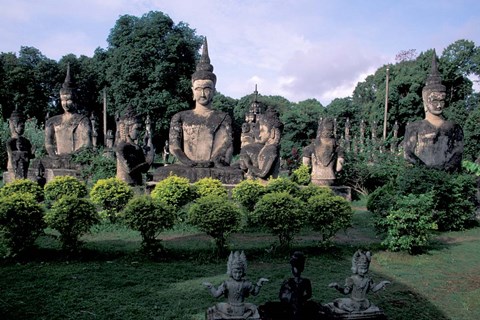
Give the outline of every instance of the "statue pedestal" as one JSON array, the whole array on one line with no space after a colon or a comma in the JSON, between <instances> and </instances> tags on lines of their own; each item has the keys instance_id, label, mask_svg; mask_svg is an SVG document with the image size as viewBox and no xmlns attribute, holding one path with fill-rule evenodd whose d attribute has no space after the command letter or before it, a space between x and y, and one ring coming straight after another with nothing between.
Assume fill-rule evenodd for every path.
<instances>
[{"instance_id":1,"label":"statue pedestal","mask_svg":"<svg viewBox=\"0 0 480 320\"><path fill-rule=\"evenodd\" d=\"M78 179L81 179L81 175L80 172L81 166L71 161L71 157L69 156L54 158L46 156L40 159L33 160L28 173L28 178L34 181L36 181L38 173L38 169L41 163L45 169L44 176L47 183L57 176L72 176Z\"/></svg>"},{"instance_id":2,"label":"statue pedestal","mask_svg":"<svg viewBox=\"0 0 480 320\"><path fill-rule=\"evenodd\" d=\"M5 171L7 172L3 172L3 183L6 184L12 182L14 179L15 181L15 176L13 172Z\"/></svg>"},{"instance_id":3,"label":"statue pedestal","mask_svg":"<svg viewBox=\"0 0 480 320\"><path fill-rule=\"evenodd\" d=\"M351 191L351 187L345 186L338 186L321 184L317 183L313 180L312 179L312 183L319 186L331 189L335 195L340 196L344 198L348 201L352 201Z\"/></svg>"},{"instance_id":4,"label":"statue pedestal","mask_svg":"<svg viewBox=\"0 0 480 320\"><path fill-rule=\"evenodd\" d=\"M331 310L330 319L337 319L360 320L387 320L387 318L383 311L378 308L378 307L373 305L369 308L365 310L359 311L349 312L341 310L335 307L333 303L328 303L325 307Z\"/></svg>"},{"instance_id":5,"label":"statue pedestal","mask_svg":"<svg viewBox=\"0 0 480 320\"><path fill-rule=\"evenodd\" d=\"M214 168L205 168L189 167L175 164L157 168L151 176L150 181L157 182L162 180L168 177L172 174L178 176L187 178L192 183L193 183L203 178L208 177L220 180L224 184L237 184L243 180L243 172L242 170L230 167Z\"/></svg>"}]
</instances>

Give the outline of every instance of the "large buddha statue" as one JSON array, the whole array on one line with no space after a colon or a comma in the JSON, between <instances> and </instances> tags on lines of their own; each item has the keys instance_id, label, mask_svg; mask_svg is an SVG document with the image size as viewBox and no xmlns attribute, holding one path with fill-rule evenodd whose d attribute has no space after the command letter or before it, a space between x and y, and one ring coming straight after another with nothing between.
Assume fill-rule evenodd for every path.
<instances>
[{"instance_id":1,"label":"large buddha statue","mask_svg":"<svg viewBox=\"0 0 480 320\"><path fill-rule=\"evenodd\" d=\"M60 97L61 103L64 113L47 119L45 126L45 147L47 152L50 157L55 158L72 154L84 147L88 147L92 146L92 129L90 119L85 115L77 113L77 106L75 102L76 92L71 79L70 72L70 67L68 66L65 80L60 91Z\"/></svg>"},{"instance_id":2,"label":"large buddha statue","mask_svg":"<svg viewBox=\"0 0 480 320\"><path fill-rule=\"evenodd\" d=\"M461 166L463 150L463 130L459 125L451 121L445 120L442 115L445 106L446 88L441 82L441 76L437 67L437 58L434 50L431 71L428 77L425 86L422 91L422 95L425 113L425 119L408 124L406 128L404 139L404 156L407 161L413 164L449 171L457 171Z\"/></svg>"},{"instance_id":3,"label":"large buddha statue","mask_svg":"<svg viewBox=\"0 0 480 320\"><path fill-rule=\"evenodd\" d=\"M201 58L192 77L192 83L193 99L195 102L195 108L191 110L182 111L174 115L171 121L169 136L170 148L171 154L183 165L191 167L222 167L229 166L233 151L231 117L226 113L212 109L212 102L215 92L216 76L213 72L213 67L210 63L208 52L207 40L205 38Z\"/></svg>"},{"instance_id":4,"label":"large buddha statue","mask_svg":"<svg viewBox=\"0 0 480 320\"><path fill-rule=\"evenodd\" d=\"M9 126L11 134L11 137L7 140L6 147L8 159L7 166L7 170L10 176L8 180L15 179L23 179L27 178L29 163L30 165L30 159L34 159L34 149L30 141L26 138L23 135L25 127L25 119L22 113L15 109L12 113L9 119Z\"/></svg>"},{"instance_id":5,"label":"large buddha statue","mask_svg":"<svg viewBox=\"0 0 480 320\"><path fill-rule=\"evenodd\" d=\"M207 43L205 38L201 57L191 78L193 97L195 104L194 109L182 111L175 114L171 120L169 135L169 151L175 160L173 164L158 167L153 173L147 185L149 187L173 174L179 176L186 177L191 183L206 177L217 179L226 184L237 184L244 178L241 170L230 166L233 151L232 122L231 118L227 113L212 109L212 102L215 92L216 76L213 72L213 67L210 62Z\"/></svg>"}]
</instances>

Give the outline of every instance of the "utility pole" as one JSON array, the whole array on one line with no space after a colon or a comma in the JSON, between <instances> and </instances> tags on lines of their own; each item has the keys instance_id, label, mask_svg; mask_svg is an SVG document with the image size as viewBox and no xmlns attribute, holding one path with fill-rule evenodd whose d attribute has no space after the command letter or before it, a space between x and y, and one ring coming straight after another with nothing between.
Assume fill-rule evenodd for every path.
<instances>
[{"instance_id":1,"label":"utility pole","mask_svg":"<svg viewBox=\"0 0 480 320\"><path fill-rule=\"evenodd\" d=\"M383 129L383 138L384 142L386 140L387 132L387 122L388 104L389 86L389 68L387 65L386 72L386 83L385 102L384 120Z\"/></svg>"},{"instance_id":2,"label":"utility pole","mask_svg":"<svg viewBox=\"0 0 480 320\"><path fill-rule=\"evenodd\" d=\"M107 144L107 102L106 91L106 87L104 87L103 94L103 126L104 142L104 146L108 145Z\"/></svg>"}]
</instances>

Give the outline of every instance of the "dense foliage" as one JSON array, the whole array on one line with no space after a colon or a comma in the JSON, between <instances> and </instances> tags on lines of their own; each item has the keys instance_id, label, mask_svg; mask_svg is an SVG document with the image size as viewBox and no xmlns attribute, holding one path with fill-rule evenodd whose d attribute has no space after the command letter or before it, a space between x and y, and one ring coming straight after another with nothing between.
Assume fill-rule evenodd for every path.
<instances>
[{"instance_id":1,"label":"dense foliage","mask_svg":"<svg viewBox=\"0 0 480 320\"><path fill-rule=\"evenodd\" d=\"M298 233L304 224L304 203L299 199L291 195L289 192L285 191L281 192L266 193L259 201L255 207L254 214L262 226L263 224L273 235L278 236L280 247L288 247L296 234Z\"/></svg>"},{"instance_id":2,"label":"dense foliage","mask_svg":"<svg viewBox=\"0 0 480 320\"><path fill-rule=\"evenodd\" d=\"M60 234L60 239L63 249L70 252L74 252L78 251L80 244L79 237L89 231L92 226L100 221L100 218L93 204L87 199L78 197L74 195L66 195L55 201L52 207L45 215L45 221L50 228L57 230Z\"/></svg>"},{"instance_id":3,"label":"dense foliage","mask_svg":"<svg viewBox=\"0 0 480 320\"><path fill-rule=\"evenodd\" d=\"M85 184L74 177L70 176L57 176L46 184L44 188L45 199L50 206L52 204L56 201L65 196L70 196L78 198L82 198L87 196L87 188Z\"/></svg>"},{"instance_id":4,"label":"dense foliage","mask_svg":"<svg viewBox=\"0 0 480 320\"><path fill-rule=\"evenodd\" d=\"M117 216L120 212L134 195L133 188L123 181L116 178L110 178L108 179L101 179L96 182L90 192L90 198L93 203L101 207L104 210L100 213L102 217L108 217L111 221L115 221Z\"/></svg>"},{"instance_id":5,"label":"dense foliage","mask_svg":"<svg viewBox=\"0 0 480 320\"><path fill-rule=\"evenodd\" d=\"M175 212L174 207L162 201L156 200L150 196L145 195L136 197L129 201L122 213L123 220L129 227L140 232L142 239L142 245L144 250L149 253L153 253L157 250L161 250L162 246L157 236L162 231L171 228L175 221Z\"/></svg>"},{"instance_id":6,"label":"dense foliage","mask_svg":"<svg viewBox=\"0 0 480 320\"><path fill-rule=\"evenodd\" d=\"M208 177L199 180L193 184L194 189L197 197L203 197L209 195L216 195L226 197L228 196L228 192L226 188L225 188L220 180Z\"/></svg>"},{"instance_id":7,"label":"dense foliage","mask_svg":"<svg viewBox=\"0 0 480 320\"><path fill-rule=\"evenodd\" d=\"M0 198L6 198L11 196L17 193L27 193L32 195L37 202L42 202L44 199L44 191L37 183L32 181L28 179L17 179L13 181L4 185L0 190Z\"/></svg>"},{"instance_id":8,"label":"dense foliage","mask_svg":"<svg viewBox=\"0 0 480 320\"><path fill-rule=\"evenodd\" d=\"M212 194L198 198L188 209L189 222L203 231L213 238L218 252L223 253L226 248L226 243L228 235L233 232L238 230L241 220L241 212L236 204L224 196L216 194Z\"/></svg>"},{"instance_id":9,"label":"dense foliage","mask_svg":"<svg viewBox=\"0 0 480 320\"><path fill-rule=\"evenodd\" d=\"M339 230L344 230L351 226L351 221L353 214L353 210L349 202L340 196L330 195L326 193L325 194L312 196L307 200L306 211L307 219L312 229L319 232L322 237L321 244L323 245L328 244Z\"/></svg>"},{"instance_id":10,"label":"dense foliage","mask_svg":"<svg viewBox=\"0 0 480 320\"><path fill-rule=\"evenodd\" d=\"M172 206L177 210L186 204L194 199L195 193L189 182L187 178L180 177L172 175L165 179L158 182L155 186L151 193L151 197L157 200L162 201Z\"/></svg>"},{"instance_id":11,"label":"dense foliage","mask_svg":"<svg viewBox=\"0 0 480 320\"><path fill-rule=\"evenodd\" d=\"M232 191L232 198L245 208L248 212L252 212L256 203L257 203L260 198L266 191L265 186L257 180L247 179L242 181L235 186Z\"/></svg>"},{"instance_id":12,"label":"dense foliage","mask_svg":"<svg viewBox=\"0 0 480 320\"><path fill-rule=\"evenodd\" d=\"M26 250L33 246L36 239L43 232L44 224L43 219L44 209L30 193L23 193L19 192L5 197L0 197L0 237L1 241L7 248L6 255L11 256L21 254Z\"/></svg>"}]
</instances>

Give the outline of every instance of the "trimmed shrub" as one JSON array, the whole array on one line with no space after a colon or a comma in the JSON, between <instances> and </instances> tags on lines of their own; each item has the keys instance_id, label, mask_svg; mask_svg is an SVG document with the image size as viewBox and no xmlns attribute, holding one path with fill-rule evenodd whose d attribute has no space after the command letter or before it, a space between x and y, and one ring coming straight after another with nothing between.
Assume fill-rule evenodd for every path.
<instances>
[{"instance_id":1,"label":"trimmed shrub","mask_svg":"<svg viewBox=\"0 0 480 320\"><path fill-rule=\"evenodd\" d=\"M410 253L415 253L421 250L421 248L428 244L431 237L432 230L437 229L437 225L434 221L432 215L434 204L433 193L417 195L412 194L402 197L398 201L398 209L390 211L384 222L387 232L387 238L382 242L389 250L396 251L407 251Z\"/></svg>"},{"instance_id":2,"label":"trimmed shrub","mask_svg":"<svg viewBox=\"0 0 480 320\"><path fill-rule=\"evenodd\" d=\"M70 176L57 176L46 184L44 188L45 199L50 205L64 196L69 196L78 198L82 198L87 196L87 189L85 183L81 182L77 178Z\"/></svg>"},{"instance_id":3,"label":"trimmed shrub","mask_svg":"<svg viewBox=\"0 0 480 320\"><path fill-rule=\"evenodd\" d=\"M44 212L43 208L34 197L31 193L15 193L0 199L0 236L8 251L6 256L14 256L23 252L32 246L39 235L43 232L44 224L43 218Z\"/></svg>"},{"instance_id":4,"label":"trimmed shrub","mask_svg":"<svg viewBox=\"0 0 480 320\"><path fill-rule=\"evenodd\" d=\"M212 194L197 199L188 209L189 222L213 238L217 249L219 253L223 253L225 249L226 241L229 234L235 231L239 228L241 213L239 209L234 202L223 196L214 194Z\"/></svg>"},{"instance_id":5,"label":"trimmed shrub","mask_svg":"<svg viewBox=\"0 0 480 320\"><path fill-rule=\"evenodd\" d=\"M263 194L265 194L266 190L265 186L261 184L258 180L247 179L242 181L233 188L232 193L232 198L242 206L249 212L251 212L254 210L254 206Z\"/></svg>"},{"instance_id":6,"label":"trimmed shrub","mask_svg":"<svg viewBox=\"0 0 480 320\"><path fill-rule=\"evenodd\" d=\"M260 224L268 228L273 235L278 236L280 245L282 247L288 247L293 239L295 234L299 232L303 224L304 214L303 216L304 206L303 202L299 199L286 192L273 192L264 195L255 206L254 215L258 220Z\"/></svg>"},{"instance_id":7,"label":"trimmed shrub","mask_svg":"<svg viewBox=\"0 0 480 320\"><path fill-rule=\"evenodd\" d=\"M104 210L99 214L103 217L108 217L113 223L119 213L127 204L130 199L133 198L134 194L133 188L123 181L117 178L111 178L107 179L101 179L97 181L90 192L90 198L93 203L101 207Z\"/></svg>"},{"instance_id":8,"label":"trimmed shrub","mask_svg":"<svg viewBox=\"0 0 480 320\"><path fill-rule=\"evenodd\" d=\"M269 180L267 185L266 186L266 193L282 192L286 192L292 195L292 196L296 196L298 193L300 189L298 185L294 182L288 178L284 178L280 177L279 178L271 179Z\"/></svg>"},{"instance_id":9,"label":"trimmed shrub","mask_svg":"<svg viewBox=\"0 0 480 320\"><path fill-rule=\"evenodd\" d=\"M304 186L308 185L311 181L311 171L310 167L306 166L307 165L301 164L297 169L293 170L291 178L292 181L300 185L304 185Z\"/></svg>"},{"instance_id":10,"label":"trimmed shrub","mask_svg":"<svg viewBox=\"0 0 480 320\"><path fill-rule=\"evenodd\" d=\"M0 190L0 197L5 197L3 198L9 197L17 193L29 193L34 197L37 202L42 202L44 199L44 192L42 188L35 182L28 179L18 179L4 185Z\"/></svg>"},{"instance_id":11,"label":"trimmed shrub","mask_svg":"<svg viewBox=\"0 0 480 320\"><path fill-rule=\"evenodd\" d=\"M228 196L228 192L226 188L225 188L220 180L208 177L206 177L199 180L193 184L195 192L198 198L199 197L203 197L209 195L215 195L227 197Z\"/></svg>"},{"instance_id":12,"label":"trimmed shrub","mask_svg":"<svg viewBox=\"0 0 480 320\"><path fill-rule=\"evenodd\" d=\"M177 210L194 199L194 193L193 189L190 184L189 179L172 175L165 179L158 182L154 188L151 193L151 197L156 200L164 202L172 206Z\"/></svg>"},{"instance_id":13,"label":"trimmed shrub","mask_svg":"<svg viewBox=\"0 0 480 320\"><path fill-rule=\"evenodd\" d=\"M324 196L322 195L334 196L334 194L332 190L328 187L315 185L314 184L310 184L306 186L301 188L298 194L299 198L306 203L311 197L316 196Z\"/></svg>"},{"instance_id":14,"label":"trimmed shrub","mask_svg":"<svg viewBox=\"0 0 480 320\"><path fill-rule=\"evenodd\" d=\"M79 237L88 232L92 226L100 221L100 218L92 202L84 198L78 198L73 195L66 195L55 201L51 209L45 214L45 221L50 228L57 230L60 234L60 239L63 249L67 251L76 252L78 249L80 244Z\"/></svg>"},{"instance_id":15,"label":"trimmed shrub","mask_svg":"<svg viewBox=\"0 0 480 320\"><path fill-rule=\"evenodd\" d=\"M322 237L321 245L325 245L328 244L338 231L350 227L353 214L353 211L349 202L342 197L324 193L326 194L316 195L309 198L307 202L307 219L312 229L321 233Z\"/></svg>"},{"instance_id":16,"label":"trimmed shrub","mask_svg":"<svg viewBox=\"0 0 480 320\"><path fill-rule=\"evenodd\" d=\"M150 196L145 195L141 196L135 197L129 201L121 215L125 223L131 228L140 232L142 239L142 248L148 253L154 253L155 251L163 249L160 240L156 239L157 235L164 230L171 228L174 224L176 216L175 212L175 208L171 205L159 200L154 199Z\"/></svg>"}]
</instances>

